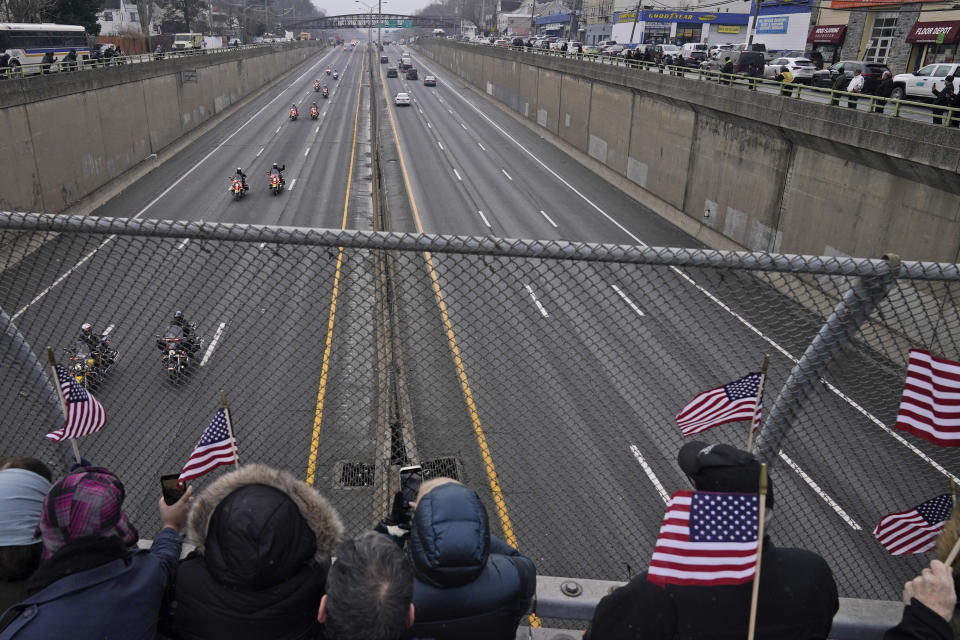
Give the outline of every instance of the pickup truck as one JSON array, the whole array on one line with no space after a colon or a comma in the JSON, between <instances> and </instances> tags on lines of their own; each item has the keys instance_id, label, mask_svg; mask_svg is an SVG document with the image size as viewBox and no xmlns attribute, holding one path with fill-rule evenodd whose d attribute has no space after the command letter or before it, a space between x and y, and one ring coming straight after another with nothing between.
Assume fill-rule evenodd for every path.
<instances>
[{"instance_id":1,"label":"pickup truck","mask_svg":"<svg viewBox=\"0 0 960 640\"><path fill-rule=\"evenodd\" d=\"M934 85L938 91L944 88L944 78L949 75L956 76L960 73L960 64L954 63L936 63L927 65L912 73L897 74L893 78L894 86L890 98L925 101L932 101L935 97L932 91Z\"/></svg>"}]
</instances>

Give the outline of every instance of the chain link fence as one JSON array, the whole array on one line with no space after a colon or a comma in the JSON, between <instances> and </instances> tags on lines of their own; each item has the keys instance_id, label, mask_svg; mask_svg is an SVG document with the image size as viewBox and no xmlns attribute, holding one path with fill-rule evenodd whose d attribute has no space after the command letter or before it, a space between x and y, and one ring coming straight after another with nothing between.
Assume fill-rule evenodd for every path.
<instances>
[{"instance_id":1,"label":"chain link fence","mask_svg":"<svg viewBox=\"0 0 960 640\"><path fill-rule=\"evenodd\" d=\"M948 471L956 470L957 453L893 430L909 347L920 347L960 360L957 265L606 245L23 214L3 214L0 224L0 299L6 331L0 350L5 382L0 398L4 427L0 455L37 455L64 471L70 448L42 437L60 426L56 397L36 368L49 344L62 361L84 321L107 334L121 357L93 392L109 414L105 429L77 441L85 458L115 470L127 486L127 512L146 538L156 532L160 475L179 471L226 391L242 462L261 462L288 470L316 486L338 509L353 535L386 514L401 465L422 464L428 475L453 476L478 490L487 505L495 532L535 560L540 574L623 580L647 567L668 494L688 486L675 461L683 440L672 418L696 394L759 369L766 353L771 359L758 452L771 463L776 506L769 531L775 543L815 549L831 562L842 596L891 599L926 560L921 556L891 558L873 539L872 529L884 514L910 507L949 488ZM170 382L155 340L180 308L205 339L182 382ZM746 446L748 426L737 422L701 434L702 440ZM197 481L198 489L226 470L220 469Z\"/></svg>"}]
</instances>

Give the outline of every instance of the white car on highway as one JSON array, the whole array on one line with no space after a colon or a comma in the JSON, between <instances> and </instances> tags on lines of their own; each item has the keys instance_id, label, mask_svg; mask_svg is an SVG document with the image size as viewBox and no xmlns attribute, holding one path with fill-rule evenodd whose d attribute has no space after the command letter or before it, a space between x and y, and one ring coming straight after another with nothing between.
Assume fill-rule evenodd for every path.
<instances>
[{"instance_id":1,"label":"white car on highway","mask_svg":"<svg viewBox=\"0 0 960 640\"><path fill-rule=\"evenodd\" d=\"M927 65L913 73L896 74L893 78L893 89L891 95L892 99L900 99L921 100L925 101L935 99L931 88L936 87L938 91L944 88L944 78L949 75L955 76L960 73L960 64L954 63L938 63Z\"/></svg>"},{"instance_id":2,"label":"white car on highway","mask_svg":"<svg viewBox=\"0 0 960 640\"><path fill-rule=\"evenodd\" d=\"M400 92L396 94L395 100L395 104L398 106L404 105L409 106L411 105L411 98L409 94L405 92Z\"/></svg>"}]
</instances>

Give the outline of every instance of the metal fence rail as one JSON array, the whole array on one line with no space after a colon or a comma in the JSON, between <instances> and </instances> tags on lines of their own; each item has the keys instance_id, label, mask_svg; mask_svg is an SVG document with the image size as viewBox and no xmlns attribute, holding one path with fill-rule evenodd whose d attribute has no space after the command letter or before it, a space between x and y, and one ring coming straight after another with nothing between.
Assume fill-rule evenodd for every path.
<instances>
[{"instance_id":1,"label":"metal fence rail","mask_svg":"<svg viewBox=\"0 0 960 640\"><path fill-rule=\"evenodd\" d=\"M220 388L229 396L242 460L280 466L311 482L338 507L351 533L367 528L387 511L399 465L417 462L431 474L452 475L479 490L497 533L534 558L541 574L622 581L646 566L663 512L664 496L687 485L674 460L683 440L672 418L695 394L758 369L766 352L772 356L764 413L773 430L761 432L757 451L772 464L776 505L771 534L776 543L815 549L831 563L843 596L893 599L924 558L888 556L873 540L871 529L882 516L946 491L959 454L892 430L909 348L920 347L960 360L959 265L947 264L500 239L0 213L0 306L10 319L0 350L5 381L0 404L5 426L0 455L39 455L61 468L69 449L42 438L55 428L55 400L24 350L24 340L38 357L49 344L63 357L83 321L107 330L122 358L93 392L110 415L105 429L78 441L85 457L115 469L127 485L128 511L146 536L153 533L158 476L178 471L218 405ZM184 382L170 383L155 342L176 308L196 323L205 340ZM702 439L746 445L747 427L740 422L705 432ZM789 410L779 407L789 378Z\"/></svg>"},{"instance_id":2,"label":"metal fence rail","mask_svg":"<svg viewBox=\"0 0 960 640\"><path fill-rule=\"evenodd\" d=\"M592 53L580 53L509 45L495 47L499 49L507 49L527 54L561 58L634 69L640 72L653 72L750 90L776 94L793 99L811 101L838 107L858 109L899 118L904 117L929 122L936 125L956 127L960 126L960 108L937 105L919 100L901 100L876 96L868 93L854 93L797 82L783 83L771 79L740 74L727 74L714 70L671 65ZM485 47L490 46L479 43L457 43L457 46Z\"/></svg>"}]
</instances>

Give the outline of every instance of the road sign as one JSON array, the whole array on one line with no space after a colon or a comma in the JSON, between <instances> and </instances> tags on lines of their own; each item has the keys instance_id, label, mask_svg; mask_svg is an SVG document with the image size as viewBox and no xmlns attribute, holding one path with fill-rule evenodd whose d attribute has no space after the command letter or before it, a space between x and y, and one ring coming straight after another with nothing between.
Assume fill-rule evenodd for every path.
<instances>
[{"instance_id":1,"label":"road sign","mask_svg":"<svg viewBox=\"0 0 960 640\"><path fill-rule=\"evenodd\" d=\"M398 26L397 23L398 21L395 19L389 19L388 22L387 26L391 28L395 28Z\"/></svg>"},{"instance_id":2,"label":"road sign","mask_svg":"<svg viewBox=\"0 0 960 640\"><path fill-rule=\"evenodd\" d=\"M404 28L408 28L412 27L412 20L403 20L402 25Z\"/></svg>"}]
</instances>

